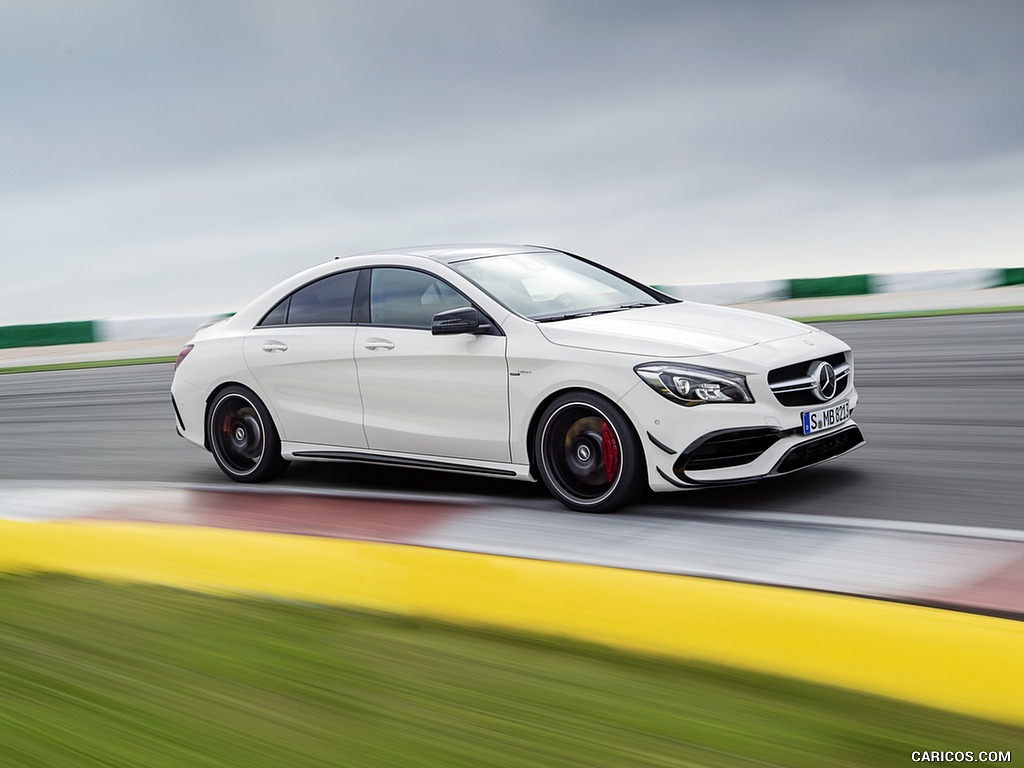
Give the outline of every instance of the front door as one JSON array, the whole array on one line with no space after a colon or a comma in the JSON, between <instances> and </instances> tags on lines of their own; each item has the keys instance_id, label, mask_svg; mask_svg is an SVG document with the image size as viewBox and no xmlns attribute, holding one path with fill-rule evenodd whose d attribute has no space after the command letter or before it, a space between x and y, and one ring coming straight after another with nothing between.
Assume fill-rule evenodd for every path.
<instances>
[{"instance_id":1,"label":"front door","mask_svg":"<svg viewBox=\"0 0 1024 768\"><path fill-rule=\"evenodd\" d=\"M370 277L369 324L357 326L353 348L363 406L363 425L369 449L426 456L510 462L508 398L508 377L504 335L477 334L431 335L430 320L437 311L473 305L470 300L437 277L417 270L400 268L376 268Z\"/></svg>"}]
</instances>

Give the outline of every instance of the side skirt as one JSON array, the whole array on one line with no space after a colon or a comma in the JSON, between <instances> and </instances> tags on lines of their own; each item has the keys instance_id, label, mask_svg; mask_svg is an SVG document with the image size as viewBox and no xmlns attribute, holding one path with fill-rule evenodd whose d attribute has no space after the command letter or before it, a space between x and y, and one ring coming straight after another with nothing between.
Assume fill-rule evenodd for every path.
<instances>
[{"instance_id":1,"label":"side skirt","mask_svg":"<svg viewBox=\"0 0 1024 768\"><path fill-rule=\"evenodd\" d=\"M294 449L294 444L284 451L285 458L304 460L359 463L490 476L531 481L536 482L526 466L472 463L467 461L429 459L404 455L393 455L320 448Z\"/></svg>"}]
</instances>

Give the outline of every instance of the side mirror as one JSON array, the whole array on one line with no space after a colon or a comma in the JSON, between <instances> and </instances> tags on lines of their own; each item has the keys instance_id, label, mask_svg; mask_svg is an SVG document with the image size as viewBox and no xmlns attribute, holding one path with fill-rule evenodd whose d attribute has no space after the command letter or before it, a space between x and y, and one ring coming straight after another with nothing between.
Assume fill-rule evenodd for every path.
<instances>
[{"instance_id":1,"label":"side mirror","mask_svg":"<svg viewBox=\"0 0 1024 768\"><path fill-rule=\"evenodd\" d=\"M490 332L491 328L490 324L483 322L480 313L473 307L461 307L436 313L432 318L431 331L432 335L446 335L466 333L481 334Z\"/></svg>"}]
</instances>

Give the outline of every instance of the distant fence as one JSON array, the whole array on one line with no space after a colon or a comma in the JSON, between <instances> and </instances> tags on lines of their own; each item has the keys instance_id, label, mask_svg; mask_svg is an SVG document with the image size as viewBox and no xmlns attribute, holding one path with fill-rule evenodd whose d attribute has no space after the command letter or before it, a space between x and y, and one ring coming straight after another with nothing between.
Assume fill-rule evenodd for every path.
<instances>
[{"instance_id":1,"label":"distant fence","mask_svg":"<svg viewBox=\"0 0 1024 768\"><path fill-rule=\"evenodd\" d=\"M96 340L95 325L94 321L84 321L80 322L69 322L12 326L0 327L0 348L42 346L91 342Z\"/></svg>"},{"instance_id":2,"label":"distant fence","mask_svg":"<svg viewBox=\"0 0 1024 768\"><path fill-rule=\"evenodd\" d=\"M1024 284L1024 267L989 269L951 270L911 273L846 275L836 277L677 285L658 285L653 287L685 299L715 304L729 304L765 301L919 291L950 290L969 290ZM183 317L127 318L25 325L0 326L0 348L31 347L109 341L137 340L191 336L200 325L224 318L226 314Z\"/></svg>"},{"instance_id":3,"label":"distant fence","mask_svg":"<svg viewBox=\"0 0 1024 768\"><path fill-rule=\"evenodd\" d=\"M1024 268L998 268L994 269L942 270L925 272L882 274L862 274L817 278L678 285L659 285L655 287L669 294L696 301L719 304L741 303L758 301L832 297L917 291L956 290L971 290L1024 284Z\"/></svg>"},{"instance_id":4,"label":"distant fence","mask_svg":"<svg viewBox=\"0 0 1024 768\"><path fill-rule=\"evenodd\" d=\"M6 326L0 327L0 348L30 347L87 343L103 341L127 341L191 336L201 325L224 318L226 314L154 318L122 318L88 321Z\"/></svg>"}]
</instances>

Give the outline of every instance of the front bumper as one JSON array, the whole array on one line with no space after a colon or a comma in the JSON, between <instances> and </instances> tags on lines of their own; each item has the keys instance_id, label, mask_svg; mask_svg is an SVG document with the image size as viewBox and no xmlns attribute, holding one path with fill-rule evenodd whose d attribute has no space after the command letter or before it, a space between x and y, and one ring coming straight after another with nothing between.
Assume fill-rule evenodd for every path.
<instances>
[{"instance_id":1,"label":"front bumper","mask_svg":"<svg viewBox=\"0 0 1024 768\"><path fill-rule=\"evenodd\" d=\"M843 455L863 445L865 440L859 426L851 420L847 420L843 425L831 431L807 436L787 435L777 430L767 431L757 442L750 441L743 430L710 437L700 441L696 447L683 452L674 462L671 476L658 466L659 475L677 488L708 485L723 485L750 482L767 477L790 473ZM705 449L719 437L731 438L738 434L744 443L751 443L755 450L762 444L769 444L757 453L749 452L737 456L717 454L707 457ZM726 467L702 468L715 461L728 463ZM755 456L748 461L739 461L748 456Z\"/></svg>"},{"instance_id":2,"label":"front bumper","mask_svg":"<svg viewBox=\"0 0 1024 768\"><path fill-rule=\"evenodd\" d=\"M686 408L666 400L645 385L634 389L620 402L633 416L643 443L649 484L654 491L669 491L687 488L747 483L768 477L785 474L836 458L860 447L865 441L859 426L850 418L830 429L809 435L802 434L801 408L784 407L765 398L751 404L717 404ZM852 413L858 401L856 390L851 387L839 399L849 399Z\"/></svg>"}]
</instances>

